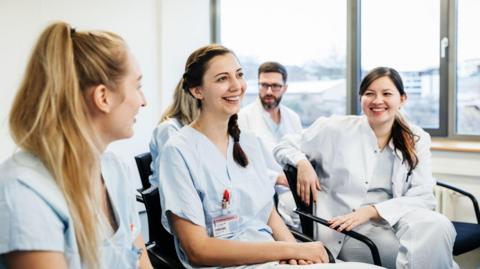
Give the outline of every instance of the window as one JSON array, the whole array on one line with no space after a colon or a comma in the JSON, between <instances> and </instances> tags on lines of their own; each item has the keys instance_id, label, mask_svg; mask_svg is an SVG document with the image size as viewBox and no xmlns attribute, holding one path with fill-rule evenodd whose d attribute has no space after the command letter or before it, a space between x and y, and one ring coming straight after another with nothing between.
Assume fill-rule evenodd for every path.
<instances>
[{"instance_id":1,"label":"window","mask_svg":"<svg viewBox=\"0 0 480 269\"><path fill-rule=\"evenodd\" d=\"M480 23L479 10L480 12L480 2L477 0L462 0L458 2L458 15L457 56L456 71L457 75L456 96L456 133L463 135L480 135L480 41L478 38L477 28Z\"/></svg>"},{"instance_id":2,"label":"window","mask_svg":"<svg viewBox=\"0 0 480 269\"><path fill-rule=\"evenodd\" d=\"M440 37L440 2L436 0L424 0L420 1L414 0L391 1L379 0L364 0L361 7L361 32L362 38L361 49L361 67L362 77L371 69L380 66L387 66L396 69L401 75L408 98L403 114L411 121L424 128L436 129L440 127L439 99L440 95L439 70L440 66L440 48L437 44Z\"/></svg>"},{"instance_id":3,"label":"window","mask_svg":"<svg viewBox=\"0 0 480 269\"><path fill-rule=\"evenodd\" d=\"M219 21L220 29L219 42L231 49L237 54L244 69L248 85L246 97L243 103L246 104L252 101L258 96L257 75L258 66L265 61L276 61L286 66L288 73L288 89L281 102L299 113L303 125L307 126L320 116L328 116L332 114L346 114L346 0L288 0L284 1L272 0L246 0L238 1L226 0L217 2L221 16Z\"/></svg>"},{"instance_id":4,"label":"window","mask_svg":"<svg viewBox=\"0 0 480 269\"><path fill-rule=\"evenodd\" d=\"M409 98L403 112L409 120L427 130L432 135L480 140L480 49L480 41L477 37L476 25L480 25L480 1L476 0L309 0L260 0L213 0L219 7L219 28L217 41L234 50L238 55L245 69L249 86L246 103L257 97L257 67L263 61L274 60L286 65L290 75L289 88L283 102L299 113L305 127L321 115L359 113L358 89L361 78L371 69L378 66L388 66L400 71Z\"/></svg>"}]
</instances>

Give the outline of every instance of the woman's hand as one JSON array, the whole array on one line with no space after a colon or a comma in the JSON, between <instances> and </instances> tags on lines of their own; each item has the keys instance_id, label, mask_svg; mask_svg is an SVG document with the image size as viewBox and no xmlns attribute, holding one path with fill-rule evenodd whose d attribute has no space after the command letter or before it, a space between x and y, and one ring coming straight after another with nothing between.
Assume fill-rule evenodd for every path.
<instances>
[{"instance_id":1,"label":"woman's hand","mask_svg":"<svg viewBox=\"0 0 480 269\"><path fill-rule=\"evenodd\" d=\"M303 202L308 206L310 205L310 195L312 195L315 204L317 200L317 191L321 190L320 184L316 173L311 164L308 160L302 160L297 163L297 193Z\"/></svg>"},{"instance_id":2,"label":"woman's hand","mask_svg":"<svg viewBox=\"0 0 480 269\"><path fill-rule=\"evenodd\" d=\"M306 265L313 264L313 262L311 261L300 260L290 259L292 260L284 261L280 261L280 264L299 265Z\"/></svg>"},{"instance_id":3,"label":"woman's hand","mask_svg":"<svg viewBox=\"0 0 480 269\"><path fill-rule=\"evenodd\" d=\"M276 185L280 185L282 186L289 187L289 184L287 179L284 173L282 171L277 177L276 181Z\"/></svg>"},{"instance_id":4,"label":"woman's hand","mask_svg":"<svg viewBox=\"0 0 480 269\"><path fill-rule=\"evenodd\" d=\"M363 207L351 213L333 218L333 219L329 220L330 226L328 227L335 229L339 232L344 231L342 230L350 231L356 227L362 224L367 222L372 219L376 219L380 218L376 209L373 205Z\"/></svg>"},{"instance_id":5,"label":"woman's hand","mask_svg":"<svg viewBox=\"0 0 480 269\"><path fill-rule=\"evenodd\" d=\"M302 243L298 243L299 249L298 253L300 257L296 260L297 264L302 265L317 263L329 263L329 258L323 243L319 242L320 241L316 241L314 242Z\"/></svg>"}]
</instances>

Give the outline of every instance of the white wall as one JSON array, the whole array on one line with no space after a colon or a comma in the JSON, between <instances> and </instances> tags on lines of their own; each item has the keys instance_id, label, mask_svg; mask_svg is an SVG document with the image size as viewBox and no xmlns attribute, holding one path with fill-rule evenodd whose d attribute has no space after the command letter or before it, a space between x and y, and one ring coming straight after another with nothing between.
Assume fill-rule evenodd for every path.
<instances>
[{"instance_id":1,"label":"white wall","mask_svg":"<svg viewBox=\"0 0 480 269\"><path fill-rule=\"evenodd\" d=\"M8 131L8 116L14 96L21 79L32 48L41 31L52 21L63 20L68 22L79 30L99 29L113 31L125 38L133 53L137 58L143 73L143 88L149 105L141 110L135 126L135 134L132 139L116 142L111 145L110 150L115 151L133 162L134 155L148 150L148 143L161 112L170 101L173 90L183 71L183 67L187 57L194 49L209 42L210 32L210 17L209 0L100 0L0 0L0 32L1 36L0 49L0 107L0 162L12 154L15 148Z\"/></svg>"},{"instance_id":2,"label":"white wall","mask_svg":"<svg viewBox=\"0 0 480 269\"><path fill-rule=\"evenodd\" d=\"M191 52L200 47L210 43L210 11L209 0L162 0L159 15L159 23L161 35L160 47L161 53L160 63L162 72L160 85L162 90L162 106L166 107L171 99L172 92L182 75L184 70L185 63Z\"/></svg>"},{"instance_id":3,"label":"white wall","mask_svg":"<svg viewBox=\"0 0 480 269\"><path fill-rule=\"evenodd\" d=\"M480 153L455 152L434 150L432 152L432 170L434 175L438 180L446 182L472 193L479 202L480 200ZM456 207L450 211L452 212L444 212L450 217L455 220L470 222L476 222L476 220L470 200L463 196L459 196L458 201L449 201Z\"/></svg>"},{"instance_id":4,"label":"white wall","mask_svg":"<svg viewBox=\"0 0 480 269\"><path fill-rule=\"evenodd\" d=\"M472 193L480 202L480 153L451 152L447 151L432 150L432 170L434 175L437 179L451 184ZM445 200L439 204L443 213L452 220L476 223L476 220L471 201L464 196L456 195L451 192L444 192L448 196L444 196ZM480 264L480 249L479 249L454 257L461 268L479 268Z\"/></svg>"}]
</instances>

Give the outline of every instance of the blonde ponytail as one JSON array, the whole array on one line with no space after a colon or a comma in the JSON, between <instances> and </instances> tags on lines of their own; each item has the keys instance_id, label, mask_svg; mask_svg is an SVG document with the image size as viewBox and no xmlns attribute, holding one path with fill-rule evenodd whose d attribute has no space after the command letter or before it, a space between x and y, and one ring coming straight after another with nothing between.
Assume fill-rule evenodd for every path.
<instances>
[{"instance_id":1,"label":"blonde ponytail","mask_svg":"<svg viewBox=\"0 0 480 269\"><path fill-rule=\"evenodd\" d=\"M12 137L18 146L38 157L49 171L64 194L74 226L77 243L82 261L89 268L99 268L98 248L99 236L97 230L98 219L96 215L99 210L99 198L97 187L101 176L100 167L100 153L96 147L96 138L90 127L89 116L83 93L88 87L100 84L115 85L125 72L126 47L122 39L115 34L104 32L75 32L68 24L60 22L48 26L41 35L33 51L25 72L25 76L16 96L9 117L9 124Z\"/></svg>"}]
</instances>

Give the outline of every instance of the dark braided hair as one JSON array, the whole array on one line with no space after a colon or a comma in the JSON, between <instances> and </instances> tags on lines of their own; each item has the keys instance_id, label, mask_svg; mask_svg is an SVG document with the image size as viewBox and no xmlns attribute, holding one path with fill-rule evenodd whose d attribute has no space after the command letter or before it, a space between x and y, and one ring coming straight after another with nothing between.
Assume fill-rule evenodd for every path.
<instances>
[{"instance_id":1,"label":"dark braided hair","mask_svg":"<svg viewBox=\"0 0 480 269\"><path fill-rule=\"evenodd\" d=\"M393 142L394 148L400 150L403 158L403 162L407 162L409 166L409 174L417 166L419 161L415 151L415 145L419 138L418 136L414 134L404 119L400 115L396 115L392 128L391 134L391 138ZM369 72L363 79L360 86L359 95L362 97L370 85L376 80L382 77L388 77L394 84L402 97L406 95L401 77L399 73L395 69L387 67L377 67Z\"/></svg>"},{"instance_id":2,"label":"dark braided hair","mask_svg":"<svg viewBox=\"0 0 480 269\"><path fill-rule=\"evenodd\" d=\"M179 83L184 90L193 96L189 89L199 86L203 84L203 77L207 70L208 69L210 60L216 56L230 54L235 55L232 51L225 47L217 44L212 44L200 48L193 52L188 58L185 66L185 70L181 80ZM240 130L237 123L238 114L235 114L230 117L228 124L228 134L234 139L233 157L236 163L243 167L248 166L248 159L239 142L240 136ZM201 109L201 100L197 100L197 106Z\"/></svg>"},{"instance_id":3,"label":"dark braided hair","mask_svg":"<svg viewBox=\"0 0 480 269\"><path fill-rule=\"evenodd\" d=\"M238 116L239 115L235 114L230 117L228 124L228 134L233 137L234 142L233 151L233 155L235 162L239 164L240 166L245 167L248 165L248 159L241 146L239 142L240 136L241 131L240 130L237 123Z\"/></svg>"}]
</instances>

